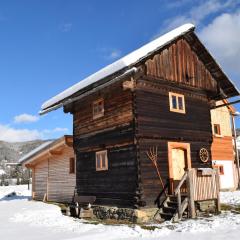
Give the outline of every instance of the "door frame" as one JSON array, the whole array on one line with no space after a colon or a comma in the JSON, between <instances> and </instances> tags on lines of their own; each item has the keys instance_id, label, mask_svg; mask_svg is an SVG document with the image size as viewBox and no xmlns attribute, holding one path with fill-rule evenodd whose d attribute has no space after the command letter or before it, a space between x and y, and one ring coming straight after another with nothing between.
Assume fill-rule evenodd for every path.
<instances>
[{"instance_id":1,"label":"door frame","mask_svg":"<svg viewBox=\"0 0 240 240\"><path fill-rule=\"evenodd\" d=\"M173 190L173 185L172 187L173 180L173 176L172 159L172 149L173 149L177 148L182 149L186 151L186 158L187 169L191 169L191 156L190 143L180 142L168 142L168 162L169 170L168 168L170 183L170 188L172 192Z\"/></svg>"}]
</instances>

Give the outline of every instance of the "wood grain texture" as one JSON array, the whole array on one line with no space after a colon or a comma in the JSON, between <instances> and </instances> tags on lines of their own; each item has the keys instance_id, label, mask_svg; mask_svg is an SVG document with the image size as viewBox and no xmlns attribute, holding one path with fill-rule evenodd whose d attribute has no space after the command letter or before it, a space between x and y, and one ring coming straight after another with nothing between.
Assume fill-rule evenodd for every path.
<instances>
[{"instance_id":1,"label":"wood grain texture","mask_svg":"<svg viewBox=\"0 0 240 240\"><path fill-rule=\"evenodd\" d=\"M69 159L74 157L73 148L65 146L63 150L61 155L57 154L58 155L45 155L40 161L36 161L36 164L32 165L32 169L34 178L33 177L33 182L34 190L33 188L34 196L34 200L43 200L45 193L48 201L59 202L71 202L73 196L76 183L76 174L69 174Z\"/></svg>"},{"instance_id":2,"label":"wood grain texture","mask_svg":"<svg viewBox=\"0 0 240 240\"><path fill-rule=\"evenodd\" d=\"M212 160L230 160L234 161L234 154L233 141L232 137L214 137L211 149L212 153Z\"/></svg>"},{"instance_id":3,"label":"wood grain texture","mask_svg":"<svg viewBox=\"0 0 240 240\"><path fill-rule=\"evenodd\" d=\"M145 202L147 206L154 206L154 202L162 189L155 169L151 162L146 155L146 151L148 151L150 147L158 146L158 154L159 158L158 163L160 173L166 184L166 182L169 177L169 167L168 160L169 156L168 149L168 143L172 142L189 143L191 152L190 155L192 168L205 167L211 167L211 161L205 164L200 161L198 154L201 147L205 147L211 152L212 135L209 103L206 95L197 93L193 94L191 90L187 90L177 86L173 87L164 83L149 80L140 79L137 84L136 95L136 104L137 120L136 135L140 158L140 173L141 189L143 193L141 197L141 201ZM185 96L186 114L181 114L173 112L170 112L169 99L169 93L170 91L182 94Z\"/></svg>"},{"instance_id":4,"label":"wood grain texture","mask_svg":"<svg viewBox=\"0 0 240 240\"><path fill-rule=\"evenodd\" d=\"M192 86L201 89L210 90L208 91L217 92L217 83L211 75L207 68L204 65L204 64L197 55L191 48L188 42L184 39L180 39L175 43L170 45L165 49L159 53L154 55L153 59L146 60L147 75L159 78L184 84Z\"/></svg>"}]
</instances>

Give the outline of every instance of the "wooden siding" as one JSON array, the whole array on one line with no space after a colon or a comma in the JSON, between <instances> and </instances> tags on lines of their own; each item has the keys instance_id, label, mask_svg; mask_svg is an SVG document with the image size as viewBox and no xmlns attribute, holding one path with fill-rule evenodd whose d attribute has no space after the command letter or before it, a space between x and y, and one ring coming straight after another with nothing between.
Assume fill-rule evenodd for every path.
<instances>
[{"instance_id":1,"label":"wooden siding","mask_svg":"<svg viewBox=\"0 0 240 240\"><path fill-rule=\"evenodd\" d=\"M38 161L36 165L31 166L32 168L34 178L33 179L34 192L33 195L35 200L43 200L46 193L46 200L50 201L59 202L70 202L74 193L76 182L76 174L69 174L69 158L74 157L73 149L65 146L62 150L62 153L58 154L53 154L45 155Z\"/></svg>"},{"instance_id":2,"label":"wooden siding","mask_svg":"<svg viewBox=\"0 0 240 240\"><path fill-rule=\"evenodd\" d=\"M214 124L219 124L220 126L221 136L228 136L228 137L232 136L231 122L231 118L230 111L227 107L219 107L221 108L213 109L212 108L211 113L212 129ZM219 101L215 104L218 105L225 103L222 101ZM213 132L214 134L214 131Z\"/></svg>"},{"instance_id":3,"label":"wooden siding","mask_svg":"<svg viewBox=\"0 0 240 240\"><path fill-rule=\"evenodd\" d=\"M131 91L123 91L122 87L122 83L118 83L115 85L107 88L102 91L85 98L80 101L75 103L74 108L74 137L82 137L86 134L96 134L107 129L114 128L114 127L123 125L132 121L133 117L132 104L132 96ZM93 118L93 110L92 106L93 102L100 98L104 99L104 116L96 119Z\"/></svg>"},{"instance_id":4,"label":"wooden siding","mask_svg":"<svg viewBox=\"0 0 240 240\"><path fill-rule=\"evenodd\" d=\"M133 207L135 203L134 199L135 195L137 178L136 179L135 146L133 145L125 145L127 146L119 147L108 148L108 170L104 171L96 171L95 152L79 152L77 156L77 190L79 195L88 195L97 197L96 204L105 205L113 205L125 207Z\"/></svg>"},{"instance_id":5,"label":"wooden siding","mask_svg":"<svg viewBox=\"0 0 240 240\"><path fill-rule=\"evenodd\" d=\"M215 96L218 85L200 59L183 38L148 59L143 65L139 66L143 73L139 74L134 80L130 90L123 90L121 81L87 96L65 108L65 111L70 111L73 115L74 147L77 157L77 190L79 195L92 195L97 197L96 204L102 204L132 207L141 206L154 206L154 201L162 189L155 169L146 154L150 147L158 146L158 162L160 172L165 183L169 177L168 154L168 142L184 142L190 144L191 154L191 164L192 168L211 167L211 152L212 134L209 97ZM169 100L169 92L183 94L185 98L185 115L170 111ZM108 171L96 171L95 151L108 150ZM99 98L104 99L104 116L93 120L92 111L92 103ZM210 151L210 161L204 164L200 161L198 153L203 146Z\"/></svg>"},{"instance_id":6,"label":"wooden siding","mask_svg":"<svg viewBox=\"0 0 240 240\"><path fill-rule=\"evenodd\" d=\"M96 204L113 205L130 207L134 207L136 202L135 198L137 182L136 155L136 148L134 142L134 129L132 92L128 90L123 90L121 82L116 84L97 93L83 99L75 104L73 112L74 118L74 147L77 157L76 174L77 191L79 195L92 195L97 197ZM108 150L108 170L104 171L96 171L96 151ZM104 99L104 116L97 119L93 119L92 112L92 102L100 97Z\"/></svg>"},{"instance_id":7,"label":"wooden siding","mask_svg":"<svg viewBox=\"0 0 240 240\"><path fill-rule=\"evenodd\" d=\"M153 58L146 61L147 75L171 81L181 83L201 89L209 90L213 92L217 92L217 82L213 78L210 73L204 65L197 55L191 48L191 47L185 39L179 39L178 41L170 45L159 53L154 55Z\"/></svg>"},{"instance_id":8,"label":"wooden siding","mask_svg":"<svg viewBox=\"0 0 240 240\"><path fill-rule=\"evenodd\" d=\"M230 160L234 161L234 154L233 141L232 137L215 137L214 136L211 150L212 152L212 160Z\"/></svg>"},{"instance_id":9,"label":"wooden siding","mask_svg":"<svg viewBox=\"0 0 240 240\"><path fill-rule=\"evenodd\" d=\"M146 155L146 151L148 151L150 147L158 146L158 162L159 170L165 182L169 177L168 152L168 142L184 142L190 144L191 156L191 164L193 168L204 167L211 167L211 161L205 164L200 161L198 154L201 147L206 147L211 153L211 146L212 138L210 114L210 108L206 95L199 94L197 93L193 95L191 91L175 86L175 88L159 82L140 79L137 84L136 97L136 110L137 114L136 125L136 137L138 142L140 169L140 177L142 185L141 193L142 191L141 201L146 202L147 206L153 206L156 199L162 188L158 177L156 171L151 162ZM175 113L170 111L169 102L169 91L184 94L186 107L186 114Z\"/></svg>"},{"instance_id":10,"label":"wooden siding","mask_svg":"<svg viewBox=\"0 0 240 240\"><path fill-rule=\"evenodd\" d=\"M33 172L34 170L34 179L32 180L36 181L33 183L34 187L34 191L33 196L34 194L34 200L43 200L45 194L47 194L47 187L48 169L48 159L45 159L47 160L41 162L35 166L34 167Z\"/></svg>"},{"instance_id":11,"label":"wooden siding","mask_svg":"<svg viewBox=\"0 0 240 240\"><path fill-rule=\"evenodd\" d=\"M230 160L234 161L234 148L232 135L231 122L231 117L230 110L226 107L220 107L222 108L212 109L211 112L211 121L212 125L213 133L212 154L212 160ZM219 124L220 128L220 136L218 136L214 134L214 124ZM215 105L220 105L224 103L224 101L218 101Z\"/></svg>"},{"instance_id":12,"label":"wooden siding","mask_svg":"<svg viewBox=\"0 0 240 240\"><path fill-rule=\"evenodd\" d=\"M218 198L219 190L219 177L217 171L213 171L212 175L202 175L197 169L193 169L192 172L193 189L194 201L199 201L212 199L216 199Z\"/></svg>"},{"instance_id":13,"label":"wooden siding","mask_svg":"<svg viewBox=\"0 0 240 240\"><path fill-rule=\"evenodd\" d=\"M193 94L189 91L178 87L168 87L162 83L150 82L151 81L140 80L137 84L136 96L137 120L137 136L142 137L159 138L171 140L186 141L190 141L194 140L197 141L212 142L212 135L209 103L206 95L198 95L197 93ZM185 102L186 114L181 114L170 111L169 100L169 91L183 94L185 97Z\"/></svg>"},{"instance_id":14,"label":"wooden siding","mask_svg":"<svg viewBox=\"0 0 240 240\"><path fill-rule=\"evenodd\" d=\"M68 147L66 147L61 155L53 155L49 160L49 167L48 188L48 201L61 202L71 202L73 196L76 183L76 175L77 174L73 173L70 174L70 158L74 157L73 149Z\"/></svg>"}]
</instances>

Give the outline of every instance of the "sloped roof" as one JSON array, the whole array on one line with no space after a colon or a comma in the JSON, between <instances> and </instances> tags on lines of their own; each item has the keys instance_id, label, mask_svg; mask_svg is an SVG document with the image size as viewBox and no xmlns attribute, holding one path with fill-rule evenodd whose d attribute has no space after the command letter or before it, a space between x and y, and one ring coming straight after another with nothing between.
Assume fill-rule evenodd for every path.
<instances>
[{"instance_id":1,"label":"sloped roof","mask_svg":"<svg viewBox=\"0 0 240 240\"><path fill-rule=\"evenodd\" d=\"M190 24L185 24L165 34L143 46L111 64L105 67L93 74L82 80L76 84L55 96L42 104L41 111L40 113L43 113L57 105L62 103L68 99L76 93L97 82L112 75L121 71L125 69L126 71L135 64L167 45L181 36L189 34L190 38L192 38L191 32L193 32L195 27L194 25L189 23ZM230 97L238 95L239 93L232 82L227 78L225 74L204 46L198 39L195 34L193 35L197 38L198 46L196 47L201 47L203 50L206 58L210 59L214 67L213 76L218 78L222 81L222 85L226 85L229 91L233 91L227 96Z\"/></svg>"},{"instance_id":2,"label":"sloped roof","mask_svg":"<svg viewBox=\"0 0 240 240\"><path fill-rule=\"evenodd\" d=\"M82 80L76 84L57 95L45 102L42 106L42 110L49 108L65 99L69 97L80 90L98 81L119 71L134 64L146 56L157 50L180 36L185 34L185 33L194 29L194 25L190 24L185 24L165 34L136 50L130 53L122 58L107 66L103 68L97 72Z\"/></svg>"},{"instance_id":3,"label":"sloped roof","mask_svg":"<svg viewBox=\"0 0 240 240\"><path fill-rule=\"evenodd\" d=\"M50 146L54 141L52 140L45 142L25 155L19 159L19 163L22 164L26 161L30 159L32 157L36 155Z\"/></svg>"},{"instance_id":4,"label":"sloped roof","mask_svg":"<svg viewBox=\"0 0 240 240\"><path fill-rule=\"evenodd\" d=\"M64 136L56 140L50 140L46 142L45 142L22 157L22 158L19 159L19 163L23 165L28 164L36 160L34 159L36 158L47 150L53 149L60 145L64 144L69 145L72 140L72 136L68 135L64 135Z\"/></svg>"}]
</instances>

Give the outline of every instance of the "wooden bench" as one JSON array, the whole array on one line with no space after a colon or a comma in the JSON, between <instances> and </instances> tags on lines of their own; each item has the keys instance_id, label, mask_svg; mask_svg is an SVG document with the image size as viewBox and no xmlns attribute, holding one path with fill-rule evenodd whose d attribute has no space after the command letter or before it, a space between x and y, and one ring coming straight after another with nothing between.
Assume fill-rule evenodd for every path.
<instances>
[{"instance_id":1,"label":"wooden bench","mask_svg":"<svg viewBox=\"0 0 240 240\"><path fill-rule=\"evenodd\" d=\"M92 205L96 200L96 196L81 196L77 195L73 197L73 202L70 206L71 215L78 217L87 217L91 215L92 213L92 212L89 208L89 204ZM84 215L84 216L80 216L82 215ZM81 212L81 215L80 214ZM85 214L82 214L83 213Z\"/></svg>"},{"instance_id":2,"label":"wooden bench","mask_svg":"<svg viewBox=\"0 0 240 240\"><path fill-rule=\"evenodd\" d=\"M86 205L90 204L92 205L96 200L96 196L74 196L74 202L77 203L82 206L84 205L88 206Z\"/></svg>"}]
</instances>

